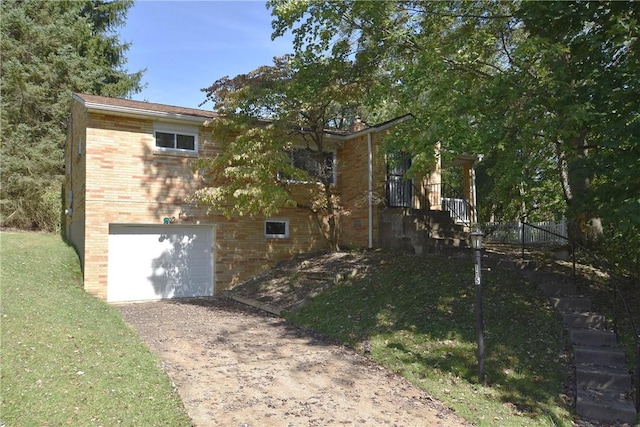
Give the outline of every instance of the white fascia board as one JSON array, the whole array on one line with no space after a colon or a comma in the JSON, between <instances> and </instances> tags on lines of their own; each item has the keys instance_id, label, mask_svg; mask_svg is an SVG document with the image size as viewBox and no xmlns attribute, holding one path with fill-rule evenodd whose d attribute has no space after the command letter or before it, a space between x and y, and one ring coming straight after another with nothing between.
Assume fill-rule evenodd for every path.
<instances>
[{"instance_id":1,"label":"white fascia board","mask_svg":"<svg viewBox=\"0 0 640 427\"><path fill-rule=\"evenodd\" d=\"M182 114L178 114L127 107L109 105L84 101L84 100L78 97L76 99L86 107L88 112L104 112L113 113L122 116L139 118L140 117L144 117L164 120L165 121L177 121L182 122L186 121L201 124L214 119L213 117L205 117Z\"/></svg>"}]
</instances>

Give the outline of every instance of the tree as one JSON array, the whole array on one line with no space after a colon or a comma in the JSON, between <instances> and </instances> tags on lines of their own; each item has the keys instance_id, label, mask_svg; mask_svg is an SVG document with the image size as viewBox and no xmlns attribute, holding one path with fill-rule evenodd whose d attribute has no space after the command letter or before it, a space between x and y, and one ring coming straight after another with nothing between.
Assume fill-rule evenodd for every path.
<instances>
[{"instance_id":1,"label":"tree","mask_svg":"<svg viewBox=\"0 0 640 427\"><path fill-rule=\"evenodd\" d=\"M333 181L334 172L333 157L328 158L327 153L332 148L327 138L327 130L347 129L358 115L358 102L362 97L362 83L359 79L358 70L347 61L336 59L308 63L300 58L285 56L274 59L274 65L261 67L247 74L219 79L210 87L203 90L221 116L210 124L225 146L214 158L201 158L195 161L194 167L203 177L206 186L193 195L192 200L209 209L220 211L227 215L258 215L271 216L284 207L295 207L305 209L311 213L331 250L338 250L340 217L346 214L339 198L334 192Z\"/></svg>"},{"instance_id":2,"label":"tree","mask_svg":"<svg viewBox=\"0 0 640 427\"><path fill-rule=\"evenodd\" d=\"M578 223L583 236L596 229L598 217L627 229L637 229L639 222L638 175L630 173L638 161L638 108L632 99L638 99L638 8L634 2L431 2L413 1L391 2L308 2L273 0L268 3L274 17L274 38L292 30L298 54L308 57L351 57L377 71L378 77L369 97L373 105L398 106L413 113L421 130L419 135L395 139L413 153L431 153L436 143L442 143L443 153L483 153L491 161L481 167L492 180L491 198L496 206L514 199L514 188L521 213L530 211L538 206L557 206L557 211ZM517 210L509 207L505 212L515 215Z\"/></svg>"},{"instance_id":3,"label":"tree","mask_svg":"<svg viewBox=\"0 0 640 427\"><path fill-rule=\"evenodd\" d=\"M1 47L3 58L1 66L0 87L2 94L1 124L2 132L0 152L2 169L0 197L0 209L3 226L52 230L59 226L61 203L61 177L64 173L63 151L71 94L77 92L111 96L125 96L139 91L142 72L129 73L123 69L126 62L125 54L129 45L121 42L113 31L124 23L127 11L134 2L97 0L44 2L36 0L10 0L1 2Z\"/></svg>"}]
</instances>

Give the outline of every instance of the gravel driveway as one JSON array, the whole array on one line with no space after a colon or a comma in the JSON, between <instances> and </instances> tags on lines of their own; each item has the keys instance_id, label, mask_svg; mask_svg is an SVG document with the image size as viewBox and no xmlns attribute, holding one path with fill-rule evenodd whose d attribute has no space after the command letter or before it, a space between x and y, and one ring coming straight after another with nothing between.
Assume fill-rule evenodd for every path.
<instances>
[{"instance_id":1,"label":"gravel driveway","mask_svg":"<svg viewBox=\"0 0 640 427\"><path fill-rule=\"evenodd\" d=\"M441 404L400 377L351 350L296 327L282 319L226 299L214 298L176 302L153 302L122 305L118 307L124 319L159 357L166 371L174 383L195 426L323 426L346 425L371 426L466 426L470 425Z\"/></svg>"}]
</instances>

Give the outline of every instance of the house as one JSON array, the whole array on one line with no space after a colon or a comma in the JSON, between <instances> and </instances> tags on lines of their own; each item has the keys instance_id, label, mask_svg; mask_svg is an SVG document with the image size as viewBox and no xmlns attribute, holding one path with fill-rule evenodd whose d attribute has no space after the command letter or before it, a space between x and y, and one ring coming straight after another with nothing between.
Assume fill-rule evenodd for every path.
<instances>
[{"instance_id":1,"label":"house","mask_svg":"<svg viewBox=\"0 0 640 427\"><path fill-rule=\"evenodd\" d=\"M78 252L82 266L85 290L99 298L112 302L187 297L212 296L230 288L261 270L295 254L326 249L324 240L306 210L286 207L274 218L225 217L217 213L208 214L184 199L200 187L200 177L191 168L191 161L200 156L215 156L222 148L206 122L217 118L216 112L74 93L65 154L66 179L65 184L65 234ZM418 196L404 187L398 174L390 173L383 157L378 154L380 139L389 128L412 117L404 116L379 125L327 135L334 148L336 192L340 195L350 213L342 222L341 243L345 247L370 248L385 246L381 238L381 222L386 221L382 212L389 209L389 203L380 202L382 198L391 199L401 209L420 204ZM429 203L439 209L440 204L437 198ZM439 179L437 170L431 181Z\"/></svg>"}]
</instances>

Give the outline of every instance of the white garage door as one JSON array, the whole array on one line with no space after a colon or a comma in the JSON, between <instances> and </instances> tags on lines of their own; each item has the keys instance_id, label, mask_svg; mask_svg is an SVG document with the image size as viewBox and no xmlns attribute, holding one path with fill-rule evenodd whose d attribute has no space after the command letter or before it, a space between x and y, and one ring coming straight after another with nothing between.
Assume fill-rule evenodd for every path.
<instances>
[{"instance_id":1,"label":"white garage door","mask_svg":"<svg viewBox=\"0 0 640 427\"><path fill-rule=\"evenodd\" d=\"M110 225L108 248L108 279L107 300L111 302L124 301L152 300L172 298L213 296L213 233L210 227L169 225L155 226Z\"/></svg>"}]
</instances>

